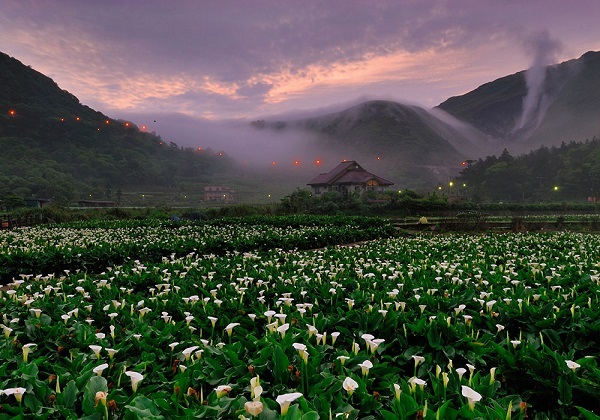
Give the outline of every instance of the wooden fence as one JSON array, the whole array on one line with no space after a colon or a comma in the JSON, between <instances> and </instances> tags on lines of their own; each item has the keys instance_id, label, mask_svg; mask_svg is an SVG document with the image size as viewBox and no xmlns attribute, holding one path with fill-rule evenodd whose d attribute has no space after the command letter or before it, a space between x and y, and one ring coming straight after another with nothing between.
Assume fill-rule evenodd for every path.
<instances>
[{"instance_id":1,"label":"wooden fence","mask_svg":"<svg viewBox=\"0 0 600 420\"><path fill-rule=\"evenodd\" d=\"M14 216L9 214L7 215L0 215L0 230L13 229L19 227L30 226L40 224L46 222L40 215Z\"/></svg>"}]
</instances>

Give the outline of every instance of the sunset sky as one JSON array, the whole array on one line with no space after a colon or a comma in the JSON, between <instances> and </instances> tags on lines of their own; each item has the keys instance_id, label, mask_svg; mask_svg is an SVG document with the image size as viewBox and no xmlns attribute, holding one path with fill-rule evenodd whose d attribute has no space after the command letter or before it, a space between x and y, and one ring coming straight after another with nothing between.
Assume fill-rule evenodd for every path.
<instances>
[{"instance_id":1,"label":"sunset sky","mask_svg":"<svg viewBox=\"0 0 600 420\"><path fill-rule=\"evenodd\" d=\"M463 94L488 81L526 69L536 61L548 64L578 57L589 50L600 50L600 0L525 0L521 1L451 0L320 0L191 1L177 0L2 0L0 10L0 50L54 79L60 87L76 95L81 102L116 118L127 116L149 117L168 113L206 119L251 118L294 111L325 109L372 98L391 99L432 107L452 96Z\"/></svg>"}]
</instances>

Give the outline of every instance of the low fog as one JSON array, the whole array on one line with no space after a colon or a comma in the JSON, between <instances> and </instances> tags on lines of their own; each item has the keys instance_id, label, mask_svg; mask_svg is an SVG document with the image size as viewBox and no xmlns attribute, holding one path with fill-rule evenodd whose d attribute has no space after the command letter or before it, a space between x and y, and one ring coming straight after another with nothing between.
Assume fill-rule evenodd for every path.
<instances>
[{"instance_id":1,"label":"low fog","mask_svg":"<svg viewBox=\"0 0 600 420\"><path fill-rule=\"evenodd\" d=\"M300 180L308 181L321 172L327 172L344 159L354 159L356 157L324 150L316 134L303 130L280 130L269 128L260 129L251 124L262 119L270 123L280 121L291 121L308 116L311 112L300 112L296 114L279 115L275 117L259 117L253 120L212 121L181 114L167 114L147 116L141 115L124 115L139 126L145 125L148 132L158 135L166 142L172 142L183 148L210 149L216 153L222 152L242 165L255 170L273 173L273 169L280 169L275 172L289 176L298 175Z\"/></svg>"},{"instance_id":2,"label":"low fog","mask_svg":"<svg viewBox=\"0 0 600 420\"><path fill-rule=\"evenodd\" d=\"M396 182L394 165L410 166L411 162L390 161L384 153L381 158L376 154L343 147L327 148L327 141L314 132L301 127L301 121L313 117L325 118L329 115L335 119L335 114L371 100L382 99L363 96L353 101L310 110L304 110L271 116L260 116L251 120L212 121L182 114L142 115L123 115L140 126L145 125L147 130L158 135L166 142L172 142L183 148L210 149L216 153L222 152L244 166L259 171L278 174L284 180L296 179L301 187L320 173L327 172L344 160L357 160L365 169ZM445 138L468 159L475 159L495 152L489 139L469 125L438 109L432 110L402 101L386 98L391 101L417 109L422 118ZM443 177L449 176L448 169L442 171ZM285 128L278 128L278 123L285 124ZM347 114L352 117L352 112Z\"/></svg>"},{"instance_id":3,"label":"low fog","mask_svg":"<svg viewBox=\"0 0 600 420\"><path fill-rule=\"evenodd\" d=\"M551 38L547 31L528 35L522 46L524 52L531 57L531 65L525 74L528 92L523 99L521 116L516 122L510 139L492 138L438 108L430 109L413 102L398 98L361 96L352 101L306 110L300 110L274 115L267 115L245 120L214 121L177 113L148 115L134 114L118 116L130 119L140 126L145 125L148 131L159 135L164 140L185 148L210 149L217 153L222 152L242 164L257 169L278 167L285 168L296 168L296 172L307 172L306 176L328 171L343 160L372 160L374 156L357 156L355 150L351 156L347 149L326 150L324 146L327 142L314 131L299 128L302 124L297 122L316 117L326 120L328 115L335 119L335 114L372 100L392 101L410 107L417 112L422 120L445 139L468 160L501 153L505 146L512 152L522 152L520 144L540 124L551 100L545 92L544 86L548 65L552 63L562 46L561 42ZM353 124L351 112L347 112L348 124Z\"/></svg>"},{"instance_id":4,"label":"low fog","mask_svg":"<svg viewBox=\"0 0 600 420\"><path fill-rule=\"evenodd\" d=\"M520 130L529 126L533 128L537 127L543 118L545 112L549 105L549 100L544 94L544 82L546 77L547 67L555 62L559 52L562 50L562 43L558 40L552 39L547 31L543 31L532 34L524 40L523 47L527 54L532 57L532 63L529 69L525 72L525 77L528 90L527 94L523 99L523 108L521 116L515 130Z\"/></svg>"}]
</instances>

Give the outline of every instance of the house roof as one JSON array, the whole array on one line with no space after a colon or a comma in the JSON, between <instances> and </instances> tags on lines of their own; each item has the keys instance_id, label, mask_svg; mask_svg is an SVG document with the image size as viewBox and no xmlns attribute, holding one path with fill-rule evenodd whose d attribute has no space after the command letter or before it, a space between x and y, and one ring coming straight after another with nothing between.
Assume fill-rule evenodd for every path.
<instances>
[{"instance_id":1,"label":"house roof","mask_svg":"<svg viewBox=\"0 0 600 420\"><path fill-rule=\"evenodd\" d=\"M355 161L347 161L339 164L329 172L320 174L307 184L312 186L340 184L362 184L374 178L380 185L392 185L393 183L369 172L364 169Z\"/></svg>"}]
</instances>

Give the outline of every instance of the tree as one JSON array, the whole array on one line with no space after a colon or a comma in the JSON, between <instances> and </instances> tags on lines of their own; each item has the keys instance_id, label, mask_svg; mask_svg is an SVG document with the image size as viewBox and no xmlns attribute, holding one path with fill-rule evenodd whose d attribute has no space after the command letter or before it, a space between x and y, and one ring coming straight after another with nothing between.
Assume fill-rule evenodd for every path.
<instances>
[{"instance_id":1,"label":"tree","mask_svg":"<svg viewBox=\"0 0 600 420\"><path fill-rule=\"evenodd\" d=\"M4 195L0 198L0 202L1 200L3 206L8 209L11 210L18 208L24 207L26 206L26 202L25 201L22 197L17 195L13 193L9 193Z\"/></svg>"},{"instance_id":2,"label":"tree","mask_svg":"<svg viewBox=\"0 0 600 420\"><path fill-rule=\"evenodd\" d=\"M309 210L312 206L313 198L312 194L309 190L298 188L298 189L288 196L283 197L281 201L284 209L285 210L292 213L304 212Z\"/></svg>"}]
</instances>

